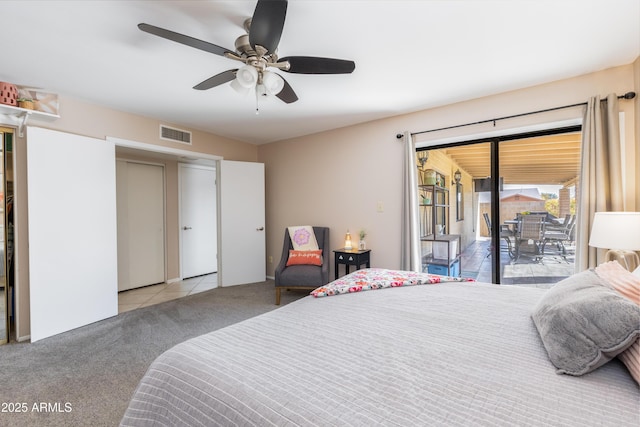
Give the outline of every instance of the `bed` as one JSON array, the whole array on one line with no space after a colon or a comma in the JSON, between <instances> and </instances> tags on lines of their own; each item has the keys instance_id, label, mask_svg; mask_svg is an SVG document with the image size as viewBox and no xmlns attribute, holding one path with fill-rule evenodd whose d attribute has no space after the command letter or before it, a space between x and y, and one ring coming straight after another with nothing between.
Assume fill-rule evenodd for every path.
<instances>
[{"instance_id":1,"label":"bed","mask_svg":"<svg viewBox=\"0 0 640 427\"><path fill-rule=\"evenodd\" d=\"M640 426L640 389L625 366L616 358L582 376L558 374L550 359L531 314L550 290L531 287L499 286L425 274L376 269L358 270L309 296L265 314L179 344L157 358L139 384L121 422L121 426L211 426L215 425L342 426L486 425L491 426Z\"/></svg>"}]
</instances>

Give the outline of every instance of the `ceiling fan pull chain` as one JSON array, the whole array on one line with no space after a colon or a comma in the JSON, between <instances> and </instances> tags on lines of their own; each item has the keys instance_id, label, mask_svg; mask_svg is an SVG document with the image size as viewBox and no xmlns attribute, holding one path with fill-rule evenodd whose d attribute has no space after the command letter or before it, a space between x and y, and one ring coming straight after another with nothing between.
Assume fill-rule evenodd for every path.
<instances>
[{"instance_id":1,"label":"ceiling fan pull chain","mask_svg":"<svg viewBox=\"0 0 640 427\"><path fill-rule=\"evenodd\" d=\"M258 92L258 88L257 84L255 89L256 105L256 115L259 115L259 97Z\"/></svg>"}]
</instances>

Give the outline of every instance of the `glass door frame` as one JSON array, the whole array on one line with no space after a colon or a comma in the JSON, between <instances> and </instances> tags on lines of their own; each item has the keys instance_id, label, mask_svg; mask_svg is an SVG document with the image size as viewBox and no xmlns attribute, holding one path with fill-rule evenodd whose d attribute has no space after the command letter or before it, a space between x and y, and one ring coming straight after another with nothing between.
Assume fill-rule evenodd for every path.
<instances>
[{"instance_id":1,"label":"glass door frame","mask_svg":"<svg viewBox=\"0 0 640 427\"><path fill-rule=\"evenodd\" d=\"M420 147L415 151L446 149L446 148L480 144L490 144L490 177L500 177L500 142L510 141L523 139L582 131L582 124L528 132L508 134L492 137L488 137L449 143L429 145ZM492 283L497 284L501 284L501 268L502 266L499 254L500 242L500 220L493 220L491 223L491 245L495 252L494 256L491 257L492 263ZM491 218L500 219L500 179L491 179ZM471 191L475 191L472 187Z\"/></svg>"},{"instance_id":2,"label":"glass door frame","mask_svg":"<svg viewBox=\"0 0 640 427\"><path fill-rule=\"evenodd\" d=\"M0 162L2 162L0 166L0 183L2 194L2 217L1 219L3 228L2 233L3 240L2 245L2 267L4 278L4 284L1 297L4 301L4 309L0 314L1 315L5 333L4 336L0 336L0 344L7 344L10 340L10 306L11 304L9 288L11 284L9 280L9 266L7 249L8 235L7 187L7 155L6 157L8 139L6 135L11 135L10 140L13 148L15 144L15 133L14 129L0 125L0 133L2 146L0 148ZM15 250L13 255L15 257Z\"/></svg>"}]
</instances>

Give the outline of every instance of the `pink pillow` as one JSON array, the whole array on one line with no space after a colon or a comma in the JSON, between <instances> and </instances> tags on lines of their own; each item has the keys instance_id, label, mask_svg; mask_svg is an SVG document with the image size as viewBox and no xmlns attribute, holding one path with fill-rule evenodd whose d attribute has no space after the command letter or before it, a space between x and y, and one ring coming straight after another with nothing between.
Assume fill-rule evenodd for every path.
<instances>
[{"instance_id":1,"label":"pink pillow","mask_svg":"<svg viewBox=\"0 0 640 427\"><path fill-rule=\"evenodd\" d=\"M640 306L640 277L639 277L628 271L616 261L609 261L598 266L595 270L596 273L622 295L630 299Z\"/></svg>"},{"instance_id":2,"label":"pink pillow","mask_svg":"<svg viewBox=\"0 0 640 427\"><path fill-rule=\"evenodd\" d=\"M640 384L640 337L626 350L617 356L625 365L637 383Z\"/></svg>"},{"instance_id":3,"label":"pink pillow","mask_svg":"<svg viewBox=\"0 0 640 427\"><path fill-rule=\"evenodd\" d=\"M640 278L627 270L616 261L610 261L597 266L594 270L601 278L622 295L640 305ZM626 350L617 356L625 365L638 384L640 384L640 338Z\"/></svg>"}]
</instances>

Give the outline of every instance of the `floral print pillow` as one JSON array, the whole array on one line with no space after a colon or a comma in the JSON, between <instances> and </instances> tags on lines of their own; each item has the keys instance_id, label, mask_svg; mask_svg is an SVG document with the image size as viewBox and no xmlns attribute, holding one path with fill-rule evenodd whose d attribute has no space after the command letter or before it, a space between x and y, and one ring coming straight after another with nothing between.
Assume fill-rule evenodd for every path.
<instances>
[{"instance_id":1,"label":"floral print pillow","mask_svg":"<svg viewBox=\"0 0 640 427\"><path fill-rule=\"evenodd\" d=\"M476 281L473 279L448 276L443 276L425 273L375 268L356 270L356 271L318 288L312 291L311 295L315 297L320 297L387 288L427 284L433 284L445 282L471 282Z\"/></svg>"}]
</instances>

